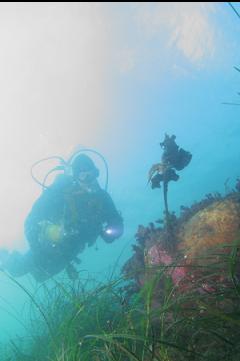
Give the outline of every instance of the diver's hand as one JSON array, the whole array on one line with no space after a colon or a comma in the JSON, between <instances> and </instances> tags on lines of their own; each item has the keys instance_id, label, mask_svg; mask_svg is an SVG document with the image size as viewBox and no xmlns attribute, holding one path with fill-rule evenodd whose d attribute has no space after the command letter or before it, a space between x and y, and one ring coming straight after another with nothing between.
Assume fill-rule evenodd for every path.
<instances>
[{"instance_id":1,"label":"diver's hand","mask_svg":"<svg viewBox=\"0 0 240 361\"><path fill-rule=\"evenodd\" d=\"M103 240L107 243L112 243L115 239L116 238L111 235L107 233L105 232L107 231L102 231L100 235Z\"/></svg>"},{"instance_id":2,"label":"diver's hand","mask_svg":"<svg viewBox=\"0 0 240 361\"><path fill-rule=\"evenodd\" d=\"M100 235L103 240L107 243L112 243L113 241L121 236L123 232L122 226L118 225L119 226L114 225L116 226L107 226L104 228L103 229Z\"/></svg>"}]
</instances>

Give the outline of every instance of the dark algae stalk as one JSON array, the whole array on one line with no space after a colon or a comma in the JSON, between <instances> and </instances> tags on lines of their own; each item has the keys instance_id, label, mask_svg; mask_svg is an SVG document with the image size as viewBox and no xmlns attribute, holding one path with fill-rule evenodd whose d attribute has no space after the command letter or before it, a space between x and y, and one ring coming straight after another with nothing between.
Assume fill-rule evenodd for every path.
<instances>
[{"instance_id":1,"label":"dark algae stalk","mask_svg":"<svg viewBox=\"0 0 240 361\"><path fill-rule=\"evenodd\" d=\"M165 210L165 214L168 219L169 213L167 196L168 192L168 183L171 181L176 181L179 179L179 175L175 172L181 170L185 168L189 163L191 161L192 155L190 152L186 151L178 146L175 141L176 137L175 135L170 136L167 134L165 134L165 138L160 144L161 148L163 149L163 153L161 159L161 163L153 164L149 171L149 181L151 184L152 189L161 187L161 181L163 184L163 191Z\"/></svg>"},{"instance_id":2,"label":"dark algae stalk","mask_svg":"<svg viewBox=\"0 0 240 361\"><path fill-rule=\"evenodd\" d=\"M149 177L148 182L151 182L152 189L161 188L161 182L163 185L163 195L165 211L164 221L166 225L166 229L169 236L168 244L171 242L173 229L172 229L175 218L174 215L169 212L168 201L168 185L170 181L179 181L179 176L175 171L180 171L184 169L190 162L192 158L192 154L177 145L175 141L176 137L175 135L170 136L167 134L165 134L165 139L159 144L163 150L163 152L160 163L153 164L149 171Z\"/></svg>"}]
</instances>

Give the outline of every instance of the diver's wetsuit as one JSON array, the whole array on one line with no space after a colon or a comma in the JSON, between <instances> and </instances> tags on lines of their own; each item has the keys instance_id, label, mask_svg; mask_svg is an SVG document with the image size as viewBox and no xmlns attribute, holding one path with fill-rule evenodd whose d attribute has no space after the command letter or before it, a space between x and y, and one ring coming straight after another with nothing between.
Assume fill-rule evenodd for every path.
<instances>
[{"instance_id":1,"label":"diver's wetsuit","mask_svg":"<svg viewBox=\"0 0 240 361\"><path fill-rule=\"evenodd\" d=\"M7 262L6 269L14 276L20 276L29 272L39 281L44 281L62 270L82 252L86 244L90 246L94 244L99 234L107 242L111 242L122 235L123 229L123 221L108 193L101 189L96 179L90 184L83 188L72 177L64 175L59 175L53 184L45 190L35 203L25 222L25 234L30 246L29 252L23 256L14 252ZM59 242L53 243L46 239L41 239L42 222L46 221L55 224L61 224L64 228L63 237ZM115 230L113 234L105 237L103 231L103 227L105 224Z\"/></svg>"}]
</instances>

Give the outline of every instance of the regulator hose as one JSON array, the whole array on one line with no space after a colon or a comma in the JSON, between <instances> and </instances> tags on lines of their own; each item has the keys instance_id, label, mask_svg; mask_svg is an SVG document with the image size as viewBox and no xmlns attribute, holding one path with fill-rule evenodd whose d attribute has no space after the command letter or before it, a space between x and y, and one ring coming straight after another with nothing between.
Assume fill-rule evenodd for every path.
<instances>
[{"instance_id":1,"label":"regulator hose","mask_svg":"<svg viewBox=\"0 0 240 361\"><path fill-rule=\"evenodd\" d=\"M108 186L108 165L103 155L97 151L89 148L83 148L76 152L70 157L68 161L65 161L62 157L58 156L52 156L44 158L41 159L37 161L32 165L30 170L32 179L38 184L42 187L43 190L48 188L49 186L46 185L47 179L49 175L56 171L62 171L66 174L71 166L74 160L80 153L89 152L90 152L99 156L99 158L103 161L105 168L106 173L106 177L104 189L107 190ZM43 182L39 181L39 180L34 174L34 168L41 163L52 159L56 159L59 160L60 164L58 166L54 167L48 171L43 180Z\"/></svg>"}]
</instances>

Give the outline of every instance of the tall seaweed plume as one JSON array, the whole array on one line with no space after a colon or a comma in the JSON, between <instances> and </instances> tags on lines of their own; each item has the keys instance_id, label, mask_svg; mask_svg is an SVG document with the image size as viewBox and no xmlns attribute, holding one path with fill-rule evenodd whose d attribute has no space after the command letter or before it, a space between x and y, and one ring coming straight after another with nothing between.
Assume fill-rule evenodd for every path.
<instances>
[{"instance_id":1,"label":"tall seaweed plume","mask_svg":"<svg viewBox=\"0 0 240 361\"><path fill-rule=\"evenodd\" d=\"M167 194L168 196L168 183L171 181L176 181L179 179L179 175L175 172L181 170L187 166L191 160L192 154L177 145L175 141L176 137L175 135L170 136L167 134L165 134L165 138L160 144L161 148L163 149L163 153L161 159L161 163L153 164L149 171L149 176L148 180L151 184L152 189L161 188L161 181L163 184L163 195L164 199L165 215L166 227L169 228L170 226L171 217L169 212Z\"/></svg>"}]
</instances>

